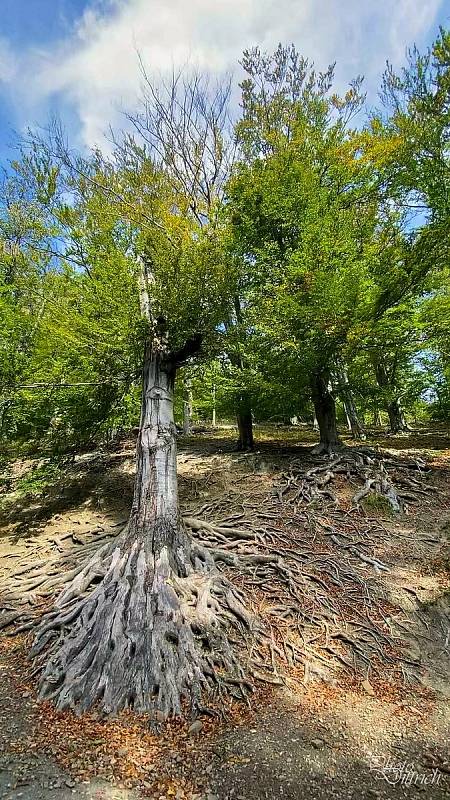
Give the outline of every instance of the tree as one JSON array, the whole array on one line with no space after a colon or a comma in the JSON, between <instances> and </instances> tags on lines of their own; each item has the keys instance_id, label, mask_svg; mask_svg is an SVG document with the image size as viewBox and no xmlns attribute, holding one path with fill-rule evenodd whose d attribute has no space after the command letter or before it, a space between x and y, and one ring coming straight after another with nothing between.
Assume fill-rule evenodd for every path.
<instances>
[{"instance_id":1,"label":"tree","mask_svg":"<svg viewBox=\"0 0 450 800\"><path fill-rule=\"evenodd\" d=\"M109 159L96 151L85 157L71 152L59 126L53 126L45 140L32 135L27 152L15 166L16 201L3 209L1 237L6 244L28 219L13 251L3 246L0 308L10 340L20 346L16 363L7 338L2 341L1 366L4 392L11 382L28 403L31 374L50 391L33 402L35 430L51 430L63 414L61 439L77 441L111 420L124 397L135 396L138 370L143 375L134 492L129 521L118 537L79 565L37 630L32 651L40 668L40 696L53 698L58 706L85 709L98 702L107 713L130 707L162 717L183 712L185 703L199 709L203 688L241 686L244 674L236 634L251 633L253 622L240 593L216 567L217 551L206 549L187 533L178 506L173 388L180 369L195 382L192 361L204 353L203 373L210 379L206 404L237 409L241 449L253 448L252 415L291 417L312 399L321 437L317 452L331 453L339 445L334 394L337 387L359 434L351 388L374 407L384 402L395 429L403 424L400 402L420 395L424 373L417 367L431 342L443 364L448 352L437 319L447 296L442 284L448 251L446 176L447 46L443 38L435 49L436 62L423 85L420 58L401 85L391 78L392 98L408 97L386 120L373 119L370 129L354 131L349 124L363 102L358 79L342 99L332 93L333 68L320 75L290 46L267 56L256 49L244 53L243 114L232 137L228 116L229 86L215 87L200 76L177 76L157 90L143 69L144 90L140 111L128 118L135 131L115 137L115 151ZM418 192L430 216L411 230L408 206ZM420 317L426 305L432 311L429 324ZM37 307L37 323L28 319ZM435 113L436 127L426 120ZM39 298L35 306L26 293Z\"/></svg>"},{"instance_id":2,"label":"tree","mask_svg":"<svg viewBox=\"0 0 450 800\"><path fill-rule=\"evenodd\" d=\"M17 434L17 419L14 413L16 404L15 387L24 381L29 371L42 317L46 312L46 294L42 287L48 282L48 272L51 256L37 247L44 235L50 237L53 232L45 229L39 205L30 195L27 183L23 176L17 174L15 179L5 171L3 175L0 211L0 437L10 438L11 434Z\"/></svg>"},{"instance_id":3,"label":"tree","mask_svg":"<svg viewBox=\"0 0 450 800\"><path fill-rule=\"evenodd\" d=\"M15 270L14 295L27 297L32 309L40 307L33 317L34 334L26 366L10 387L13 399L11 411L18 434L30 443L33 438L47 438L49 445L67 448L89 441L108 421L108 417L127 392L132 390L140 371L140 311L135 289L135 273L124 254L128 240L98 196L84 197L71 181L66 181L46 150L33 148L11 167L9 181L16 194L26 185L12 213L11 206L5 208L5 217L10 227L19 217L29 222L35 220L31 236L21 242L15 262L29 265L26 272Z\"/></svg>"},{"instance_id":4,"label":"tree","mask_svg":"<svg viewBox=\"0 0 450 800\"><path fill-rule=\"evenodd\" d=\"M116 268L135 276L142 320L139 329L144 346L141 416L137 447L134 495L129 522L111 546L101 548L64 590L38 630L32 652L42 663L41 696L53 698L60 708L78 706L82 711L98 701L107 713L129 706L141 711L157 712L163 716L181 713L184 700L198 707L202 689L235 680L241 669L228 636L230 626L238 629L251 621L238 593L215 567L213 554L189 538L178 509L173 397L176 374L217 331L227 314L232 276L223 256L217 192L210 191L216 179L210 169L211 142L221 152L220 131L211 110L214 103L204 85L196 82L179 95L174 86L164 109L154 97L156 119L170 126L163 136L167 151L126 138L110 163L95 154L91 160L73 157L58 136L46 149L56 154L60 180L72 195L71 207L65 212L69 228L75 220L82 239L94 236L99 224L99 212L109 220L108 244L116 254ZM88 253L83 292L95 293L102 260ZM170 130L176 138L182 129L186 137L182 160L173 151ZM145 99L145 124L150 128L154 120ZM195 172L187 172L184 158L190 163L190 153L196 160ZM147 128L142 128L143 139L151 138Z\"/></svg>"},{"instance_id":5,"label":"tree","mask_svg":"<svg viewBox=\"0 0 450 800\"><path fill-rule=\"evenodd\" d=\"M247 268L245 310L249 330L258 330L274 347L297 353L299 382L309 384L321 437L318 451L329 452L339 445L331 377L353 324L372 300L370 266L372 259L378 207L377 180L371 165L367 166L358 156L357 136L349 127L349 121L361 106L360 80L355 81L343 100L331 93L333 67L323 74L317 74L293 47L281 47L272 55L261 54L257 48L244 54L243 65L249 77L243 83L243 118L237 128L241 157L229 186L230 212L238 255Z\"/></svg>"},{"instance_id":6,"label":"tree","mask_svg":"<svg viewBox=\"0 0 450 800\"><path fill-rule=\"evenodd\" d=\"M334 376L339 394L342 401L349 428L354 439L360 440L366 438L364 428L360 420L354 400L354 396L352 390L348 377L347 367L343 361L339 360L336 365L334 371Z\"/></svg>"},{"instance_id":7,"label":"tree","mask_svg":"<svg viewBox=\"0 0 450 800\"><path fill-rule=\"evenodd\" d=\"M450 213L450 166L448 156L448 138L450 126L450 32L441 27L439 34L432 46L422 55L415 46L408 53L408 63L398 76L389 64L383 78L382 97L387 114L384 118L380 113L374 117L372 125L382 151L386 178L391 196L416 212L422 212L428 218L430 231L436 236L440 235L448 241L448 230L444 229Z\"/></svg>"},{"instance_id":8,"label":"tree","mask_svg":"<svg viewBox=\"0 0 450 800\"><path fill-rule=\"evenodd\" d=\"M192 382L190 377L184 377L183 382L183 431L183 435L189 435L191 432L191 423L193 406Z\"/></svg>"},{"instance_id":9,"label":"tree","mask_svg":"<svg viewBox=\"0 0 450 800\"><path fill-rule=\"evenodd\" d=\"M413 325L411 341L407 340L412 318L410 311L417 297L435 292L447 266L449 254L450 188L450 169L448 155L448 141L450 126L450 33L441 28L439 35L431 48L422 55L415 46L408 53L408 63L398 75L389 64L383 78L382 95L385 111L376 114L361 139L363 159L371 161L376 166L384 192L392 209L397 208L398 228L402 229L401 257L394 258L386 275L378 278L380 289L375 316L378 332L387 345L387 353L371 351L378 384L385 398L392 432L405 429L406 425L400 402L399 372L412 357L414 348L418 359L418 317ZM392 314L383 324L382 315L390 310ZM400 335L395 342L394 330ZM405 314L402 324L401 311Z\"/></svg>"},{"instance_id":10,"label":"tree","mask_svg":"<svg viewBox=\"0 0 450 800\"><path fill-rule=\"evenodd\" d=\"M235 154L235 148L228 108L230 89L230 82L211 87L208 79L197 74L188 79L180 74L174 77L172 83L160 89L156 88L143 68L144 87L142 107L139 113L128 116L139 136L152 150L179 190L189 197L189 210L201 226L213 224L223 199L224 188L231 171ZM237 447L241 450L253 449L252 413L249 393L244 385L235 396L235 409L239 433ZM245 370L242 348L237 344L236 333L243 334L238 286L230 306L230 312L225 324L228 329L233 328L233 342L227 355L237 369ZM127 143L136 152L135 142L129 139Z\"/></svg>"},{"instance_id":11,"label":"tree","mask_svg":"<svg viewBox=\"0 0 450 800\"><path fill-rule=\"evenodd\" d=\"M420 364L426 374L431 393L431 398L434 402L433 412L436 417L448 419L450 412L450 345L449 341L450 321L450 276L447 268L435 275L428 292L424 297L419 308L419 315L423 333L423 346L420 355Z\"/></svg>"}]
</instances>

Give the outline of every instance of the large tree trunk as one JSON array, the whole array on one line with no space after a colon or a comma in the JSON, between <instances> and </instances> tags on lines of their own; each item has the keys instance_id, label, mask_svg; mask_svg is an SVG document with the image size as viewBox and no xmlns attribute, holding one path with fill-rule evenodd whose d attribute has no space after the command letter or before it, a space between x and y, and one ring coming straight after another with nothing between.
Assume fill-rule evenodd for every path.
<instances>
[{"instance_id":1,"label":"large tree trunk","mask_svg":"<svg viewBox=\"0 0 450 800\"><path fill-rule=\"evenodd\" d=\"M390 432L394 434L401 432L405 432L409 430L409 427L406 421L400 402L399 398L394 398L389 404L387 408L390 425Z\"/></svg>"},{"instance_id":2,"label":"large tree trunk","mask_svg":"<svg viewBox=\"0 0 450 800\"><path fill-rule=\"evenodd\" d=\"M145 359L140 427L137 443L136 458L136 474L133 501L129 523L129 534L136 539L141 538L151 546L151 550L155 553L154 542L155 536L164 540L172 548L179 528L178 519L176 440L173 407L175 368L170 362L166 363L158 356L154 357L150 356ZM160 527L165 533L160 537L158 533Z\"/></svg>"},{"instance_id":3,"label":"large tree trunk","mask_svg":"<svg viewBox=\"0 0 450 800\"><path fill-rule=\"evenodd\" d=\"M344 410L347 418L349 429L352 435L352 438L362 440L366 439L364 428L360 421L356 407L354 402L353 395L348 379L347 372L344 364L337 366L336 375L340 395L344 406Z\"/></svg>"},{"instance_id":4,"label":"large tree trunk","mask_svg":"<svg viewBox=\"0 0 450 800\"><path fill-rule=\"evenodd\" d=\"M313 375L310 382L315 414L318 423L320 434L320 443L313 450L314 454L331 453L337 449L340 445L337 429L335 402L330 386L329 373L326 371L320 371Z\"/></svg>"},{"instance_id":5,"label":"large tree trunk","mask_svg":"<svg viewBox=\"0 0 450 800\"><path fill-rule=\"evenodd\" d=\"M243 402L237 413L238 436L237 451L251 451L254 449L253 426L252 414L250 406Z\"/></svg>"},{"instance_id":6,"label":"large tree trunk","mask_svg":"<svg viewBox=\"0 0 450 800\"><path fill-rule=\"evenodd\" d=\"M211 553L189 539L181 520L178 507L175 427L173 415L173 392L177 361L182 361L184 351L165 357L147 347L144 365L141 420L137 444L136 473L133 502L128 524L115 541L102 547L86 564L56 601L53 611L44 618L35 638L32 653L41 663L40 696L53 699L59 708L74 707L85 710L98 702L106 713L114 713L125 707L156 713L163 717L181 714L183 697L187 699L192 707L198 707L202 690L240 670L226 634L227 627L235 618L236 628L249 617L235 591L216 568Z\"/></svg>"}]
</instances>

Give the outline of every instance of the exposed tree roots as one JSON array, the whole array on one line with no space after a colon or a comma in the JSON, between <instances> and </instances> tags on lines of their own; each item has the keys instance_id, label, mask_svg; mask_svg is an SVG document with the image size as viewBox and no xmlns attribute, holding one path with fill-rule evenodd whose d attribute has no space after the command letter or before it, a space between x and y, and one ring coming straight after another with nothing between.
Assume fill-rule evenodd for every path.
<instances>
[{"instance_id":1,"label":"exposed tree roots","mask_svg":"<svg viewBox=\"0 0 450 800\"><path fill-rule=\"evenodd\" d=\"M229 679L234 687L245 687L244 673L228 637L230 628L240 633L244 628L252 636L252 617L245 609L239 592L216 568L212 556L198 544L191 544L187 536L179 537L184 546L177 549L176 566L165 547L155 559L138 541L130 543L126 529L118 538L102 546L71 579L38 626L31 653L40 672L40 697L53 699L58 708L72 707L83 711L98 703L106 714L131 706L138 711L155 712L162 717L181 714L184 698L195 709L199 707L202 690L221 689Z\"/></svg>"},{"instance_id":2,"label":"exposed tree roots","mask_svg":"<svg viewBox=\"0 0 450 800\"><path fill-rule=\"evenodd\" d=\"M59 708L73 707L82 711L97 703L108 713L128 706L164 717L181 714L185 702L195 710L202 706L202 696L226 691L244 697L257 681L284 682L288 673L305 679L340 667L364 675L381 663L392 665L399 655L399 642L391 631L387 606L381 589L373 586L390 568L376 553L376 542L383 529L380 523L367 524L367 515L359 514L359 503L373 493L380 494L394 511L405 510L419 495L433 490L420 480L425 465L418 462L402 462L363 448L346 451L307 470L294 458L265 500L248 498L234 514L229 511L219 519L220 509L205 506L184 519L175 561L164 547L156 556L137 541L130 544L128 529L93 532L83 540L69 533L35 547L26 561L11 560L11 568L0 578L3 612L0 616L0 628L14 625L16 631L31 630L34 636L32 652L40 679L40 697L52 698ZM361 485L353 496L353 509L341 508L332 487L342 477Z\"/></svg>"},{"instance_id":3,"label":"exposed tree roots","mask_svg":"<svg viewBox=\"0 0 450 800\"><path fill-rule=\"evenodd\" d=\"M342 475L364 481L364 486L353 495L353 503L357 507L363 499L372 493L382 497L394 512L407 511L408 503L418 501L417 494L427 494L434 491L433 487L424 485L410 475L411 470L421 473L426 471L425 464L419 461L399 462L386 453L380 453L369 448L349 449L340 449L340 451L328 453L333 459L310 469L305 472L302 465L294 460L289 471L275 490L280 500L289 492L289 503L297 505L305 500L308 504L314 501L331 500L337 504L337 499L329 487L338 476ZM313 455L323 455L324 451L318 452L314 448Z\"/></svg>"}]
</instances>

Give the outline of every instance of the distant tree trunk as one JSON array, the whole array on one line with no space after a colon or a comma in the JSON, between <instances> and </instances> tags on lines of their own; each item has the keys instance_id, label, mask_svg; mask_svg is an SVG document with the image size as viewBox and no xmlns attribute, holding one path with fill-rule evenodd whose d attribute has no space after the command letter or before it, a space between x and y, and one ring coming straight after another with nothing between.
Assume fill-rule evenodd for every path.
<instances>
[{"instance_id":1,"label":"distant tree trunk","mask_svg":"<svg viewBox=\"0 0 450 800\"><path fill-rule=\"evenodd\" d=\"M11 400L7 399L0 402L0 437L3 436L3 431L5 423L5 420L8 409L11 404Z\"/></svg>"},{"instance_id":2,"label":"distant tree trunk","mask_svg":"<svg viewBox=\"0 0 450 800\"><path fill-rule=\"evenodd\" d=\"M188 436L191 432L191 428L192 408L193 404L192 393L192 387L191 380L188 378L184 380L184 389L183 412L183 434Z\"/></svg>"},{"instance_id":3,"label":"distant tree trunk","mask_svg":"<svg viewBox=\"0 0 450 800\"><path fill-rule=\"evenodd\" d=\"M374 363L376 377L379 387L385 391L391 398L386 407L389 418L391 433L397 433L409 430L398 396L392 397L393 393L393 381L390 377L384 364L378 362Z\"/></svg>"},{"instance_id":4,"label":"distant tree trunk","mask_svg":"<svg viewBox=\"0 0 450 800\"><path fill-rule=\"evenodd\" d=\"M345 403L343 403L343 406L348 429L351 434L352 430L351 422Z\"/></svg>"},{"instance_id":5,"label":"distant tree trunk","mask_svg":"<svg viewBox=\"0 0 450 800\"><path fill-rule=\"evenodd\" d=\"M251 402L249 393L243 390L237 401L236 411L236 415L238 430L238 441L236 447L237 451L250 451L254 449L253 427L252 416ZM242 353L238 350L237 352L229 354L230 359L234 366L243 371L246 365ZM239 297L235 295L234 302L237 327L241 327L243 323L242 316L241 302Z\"/></svg>"},{"instance_id":6,"label":"distant tree trunk","mask_svg":"<svg viewBox=\"0 0 450 800\"><path fill-rule=\"evenodd\" d=\"M366 440L366 434L363 425L360 420L359 416L351 396L344 401L345 410L349 421L349 426L353 439Z\"/></svg>"},{"instance_id":7,"label":"distant tree trunk","mask_svg":"<svg viewBox=\"0 0 450 800\"><path fill-rule=\"evenodd\" d=\"M316 414L314 411L313 420L313 430L317 432L319 432L319 425Z\"/></svg>"},{"instance_id":8,"label":"distant tree trunk","mask_svg":"<svg viewBox=\"0 0 450 800\"><path fill-rule=\"evenodd\" d=\"M320 431L320 443L312 451L317 454L326 453L331 453L341 445L337 431L337 427L335 401L331 390L330 381L330 373L326 370L317 372L312 376L310 384L315 413Z\"/></svg>"},{"instance_id":9,"label":"distant tree trunk","mask_svg":"<svg viewBox=\"0 0 450 800\"><path fill-rule=\"evenodd\" d=\"M353 439L365 440L366 436L363 425L361 424L354 401L345 366L343 364L339 364L336 370L336 377L339 391L344 407L349 429L351 431Z\"/></svg>"},{"instance_id":10,"label":"distant tree trunk","mask_svg":"<svg viewBox=\"0 0 450 800\"><path fill-rule=\"evenodd\" d=\"M252 414L249 402L247 403L246 398L243 397L237 412L238 438L237 447L238 451L250 451L254 449L253 427Z\"/></svg>"},{"instance_id":11,"label":"distant tree trunk","mask_svg":"<svg viewBox=\"0 0 450 800\"><path fill-rule=\"evenodd\" d=\"M381 427L382 422L381 419L380 410L376 407L373 412L373 425L376 427Z\"/></svg>"},{"instance_id":12,"label":"distant tree trunk","mask_svg":"<svg viewBox=\"0 0 450 800\"><path fill-rule=\"evenodd\" d=\"M212 391L212 427L215 428L216 426L216 386L217 385L213 384Z\"/></svg>"},{"instance_id":13,"label":"distant tree trunk","mask_svg":"<svg viewBox=\"0 0 450 800\"><path fill-rule=\"evenodd\" d=\"M395 398L388 406L387 410L389 418L391 432L396 433L408 431L409 427L406 421L399 398Z\"/></svg>"}]
</instances>

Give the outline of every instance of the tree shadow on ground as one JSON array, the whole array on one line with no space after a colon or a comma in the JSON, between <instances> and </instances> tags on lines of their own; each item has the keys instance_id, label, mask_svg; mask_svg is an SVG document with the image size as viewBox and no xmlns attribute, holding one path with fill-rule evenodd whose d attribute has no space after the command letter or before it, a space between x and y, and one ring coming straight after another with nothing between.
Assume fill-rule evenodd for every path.
<instances>
[{"instance_id":1,"label":"tree shadow on ground","mask_svg":"<svg viewBox=\"0 0 450 800\"><path fill-rule=\"evenodd\" d=\"M283 707L283 702L276 702L254 717L251 724L236 728L230 727L222 737L216 751L218 756L213 773L212 788L219 798L244 797L248 800L270 800L281 797L287 800L330 798L357 800L380 798L418 800L426 794L434 800L441 799L450 789L450 779L445 742L450 732L450 715L438 721L441 710L434 717L435 726L428 730L416 716L410 715L409 719L399 711L398 705L373 698L363 699L361 703L353 696L348 698L348 712L341 710L346 698L343 692L334 712L330 707L315 713L304 704L300 711ZM356 714L349 710L353 702L356 708Z\"/></svg>"},{"instance_id":2,"label":"tree shadow on ground","mask_svg":"<svg viewBox=\"0 0 450 800\"><path fill-rule=\"evenodd\" d=\"M377 443L381 448L400 450L427 451L450 450L450 432L448 428L443 426L425 426L423 427L414 427L410 431L397 435L390 435L384 430L371 428L368 430L369 440Z\"/></svg>"},{"instance_id":3,"label":"tree shadow on ground","mask_svg":"<svg viewBox=\"0 0 450 800\"><path fill-rule=\"evenodd\" d=\"M130 458L126 453L120 458L115 457L112 465L112 459L107 453L89 458L85 462L71 464L63 468L57 480L46 485L44 489L38 493L28 493L21 496L14 494L4 502L0 512L0 536L13 536L13 542L23 538L27 539L38 536L52 518L87 506L97 510L120 514L131 505L134 475L121 470L121 463Z\"/></svg>"}]
</instances>

